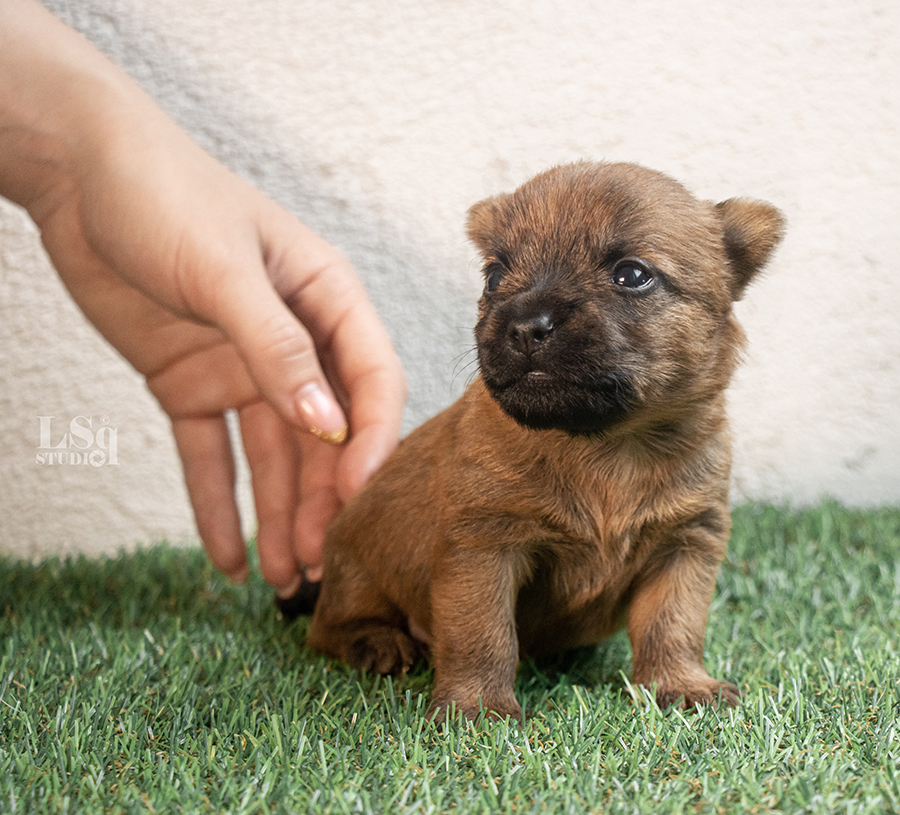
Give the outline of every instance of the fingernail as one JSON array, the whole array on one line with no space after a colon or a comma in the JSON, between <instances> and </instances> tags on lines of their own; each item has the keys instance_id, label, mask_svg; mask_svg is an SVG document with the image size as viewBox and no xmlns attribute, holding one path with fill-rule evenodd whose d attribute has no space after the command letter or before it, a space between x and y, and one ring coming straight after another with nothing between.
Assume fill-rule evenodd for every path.
<instances>
[{"instance_id":1,"label":"fingernail","mask_svg":"<svg viewBox=\"0 0 900 815\"><path fill-rule=\"evenodd\" d=\"M277 589L276 592L277 596L283 599L287 599L293 597L299 590L303 581L302 575L298 575L294 581L285 588Z\"/></svg>"},{"instance_id":2,"label":"fingernail","mask_svg":"<svg viewBox=\"0 0 900 815\"><path fill-rule=\"evenodd\" d=\"M320 564L319 566L307 567L305 573L305 579L312 582L317 582L321 581L323 573L323 568Z\"/></svg>"},{"instance_id":3,"label":"fingernail","mask_svg":"<svg viewBox=\"0 0 900 815\"><path fill-rule=\"evenodd\" d=\"M346 441L348 430L346 421L340 408L335 401L326 394L318 384L313 382L305 386L298 392L297 399L298 409L310 432L318 438L332 445L339 445Z\"/></svg>"}]
</instances>

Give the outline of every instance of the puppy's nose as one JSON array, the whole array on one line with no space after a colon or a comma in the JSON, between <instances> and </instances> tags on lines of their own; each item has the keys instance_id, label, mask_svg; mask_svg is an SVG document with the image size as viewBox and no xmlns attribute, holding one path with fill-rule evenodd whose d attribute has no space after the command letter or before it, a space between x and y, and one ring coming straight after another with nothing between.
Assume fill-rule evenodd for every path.
<instances>
[{"instance_id":1,"label":"puppy's nose","mask_svg":"<svg viewBox=\"0 0 900 815\"><path fill-rule=\"evenodd\" d=\"M552 316L545 311L536 315L525 318L512 320L507 329L507 336L512 345L523 354L531 356L549 339L555 328Z\"/></svg>"}]
</instances>

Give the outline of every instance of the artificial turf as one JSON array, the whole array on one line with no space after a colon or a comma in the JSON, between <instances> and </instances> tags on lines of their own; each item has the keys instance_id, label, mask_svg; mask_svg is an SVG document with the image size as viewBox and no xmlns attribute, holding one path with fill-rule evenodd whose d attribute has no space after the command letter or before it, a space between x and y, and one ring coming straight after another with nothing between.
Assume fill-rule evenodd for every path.
<instances>
[{"instance_id":1,"label":"artificial turf","mask_svg":"<svg viewBox=\"0 0 900 815\"><path fill-rule=\"evenodd\" d=\"M529 717L527 724L450 722L438 727L424 721L431 673L424 667L397 681L362 675L305 649L306 620L287 624L276 615L268 588L256 577L246 587L232 587L212 569L201 552L158 545L110 559L52 559L34 565L6 558L0 562L0 812L444 813L880 813L900 811L900 508L852 511L829 502L805 511L750 505L737 508L729 556L723 565L707 632L706 665L713 675L739 683L746 695L739 709L662 712L627 680L631 652L624 634L548 663L523 663L516 689Z\"/></svg>"}]
</instances>

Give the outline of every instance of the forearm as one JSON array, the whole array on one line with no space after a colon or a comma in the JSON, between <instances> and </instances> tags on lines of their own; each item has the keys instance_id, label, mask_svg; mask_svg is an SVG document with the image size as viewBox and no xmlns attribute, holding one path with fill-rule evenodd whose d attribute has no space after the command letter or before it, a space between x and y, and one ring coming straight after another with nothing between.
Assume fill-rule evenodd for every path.
<instances>
[{"instance_id":1,"label":"forearm","mask_svg":"<svg viewBox=\"0 0 900 815\"><path fill-rule=\"evenodd\" d=\"M0 194L24 206L39 221L43 210L51 208L55 190L74 177L86 154L107 137L103 130L113 128L125 110L140 104L143 95L127 75L95 49L83 36L64 25L35 0L0 0Z\"/></svg>"}]
</instances>

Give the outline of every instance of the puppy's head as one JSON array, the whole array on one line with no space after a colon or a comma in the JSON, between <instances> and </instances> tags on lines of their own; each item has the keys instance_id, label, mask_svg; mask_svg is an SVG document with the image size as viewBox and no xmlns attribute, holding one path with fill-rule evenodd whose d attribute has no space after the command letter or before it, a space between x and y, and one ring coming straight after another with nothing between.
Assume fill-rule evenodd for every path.
<instances>
[{"instance_id":1,"label":"puppy's head","mask_svg":"<svg viewBox=\"0 0 900 815\"><path fill-rule=\"evenodd\" d=\"M627 419L655 415L660 419L711 398L728 384L742 336L730 309L780 240L783 221L777 209L760 202L729 200L716 205L696 199L673 179L636 165L581 163L554 168L528 181L515 192L480 202L469 211L468 234L484 255L485 286L475 333L482 376L489 391L507 414L526 427L592 435Z\"/></svg>"}]
</instances>

